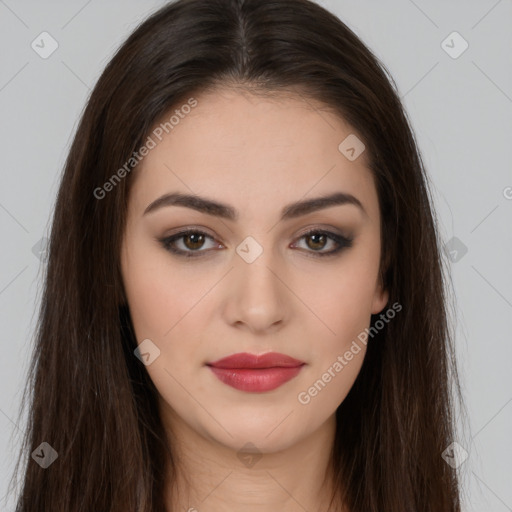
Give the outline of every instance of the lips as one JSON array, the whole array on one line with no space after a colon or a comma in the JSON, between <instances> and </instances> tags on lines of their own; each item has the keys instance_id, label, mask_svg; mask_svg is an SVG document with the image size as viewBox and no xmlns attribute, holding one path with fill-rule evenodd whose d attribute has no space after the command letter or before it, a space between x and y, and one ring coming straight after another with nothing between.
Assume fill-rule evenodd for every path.
<instances>
[{"instance_id":1,"label":"lips","mask_svg":"<svg viewBox=\"0 0 512 512\"><path fill-rule=\"evenodd\" d=\"M247 353L238 353L207 364L216 368L231 369L250 368L255 369L279 367L286 368L301 366L304 362L295 359L283 354L273 352L260 355L256 355Z\"/></svg>"},{"instance_id":2,"label":"lips","mask_svg":"<svg viewBox=\"0 0 512 512\"><path fill-rule=\"evenodd\" d=\"M290 357L284 354L272 352L260 355L245 353L238 353L207 364L216 377L226 384L236 389L248 392L261 392L273 390L290 380L297 375L305 364L304 362Z\"/></svg>"}]
</instances>

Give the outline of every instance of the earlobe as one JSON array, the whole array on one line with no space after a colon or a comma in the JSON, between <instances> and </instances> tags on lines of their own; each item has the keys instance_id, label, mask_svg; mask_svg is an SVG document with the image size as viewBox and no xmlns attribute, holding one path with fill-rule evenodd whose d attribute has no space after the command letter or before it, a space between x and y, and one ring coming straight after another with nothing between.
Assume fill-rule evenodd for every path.
<instances>
[{"instance_id":1,"label":"earlobe","mask_svg":"<svg viewBox=\"0 0 512 512\"><path fill-rule=\"evenodd\" d=\"M373 300L371 314L377 314L381 312L389 301L389 292L386 288L385 290L380 284L376 290Z\"/></svg>"}]
</instances>

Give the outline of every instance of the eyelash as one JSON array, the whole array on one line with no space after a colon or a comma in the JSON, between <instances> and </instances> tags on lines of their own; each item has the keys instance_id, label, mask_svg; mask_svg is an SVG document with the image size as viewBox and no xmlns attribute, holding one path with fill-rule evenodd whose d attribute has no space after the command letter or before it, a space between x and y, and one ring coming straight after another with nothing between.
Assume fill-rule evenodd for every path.
<instances>
[{"instance_id":1,"label":"eyelash","mask_svg":"<svg viewBox=\"0 0 512 512\"><path fill-rule=\"evenodd\" d=\"M195 229L187 229L168 237L159 239L159 241L166 250L180 257L189 258L200 257L200 253L208 252L208 250L200 250L200 249L193 251L190 250L186 251L174 248L172 244L179 239L191 234L205 235L205 237L214 240L214 238L201 230ZM328 231L317 229L311 229L300 236L299 240L306 237L314 234L325 235L330 239L336 243L338 247L330 251L322 252L311 250L305 252L312 252L314 257L326 257L333 256L345 249L352 247L353 242L353 238L348 238Z\"/></svg>"}]
</instances>

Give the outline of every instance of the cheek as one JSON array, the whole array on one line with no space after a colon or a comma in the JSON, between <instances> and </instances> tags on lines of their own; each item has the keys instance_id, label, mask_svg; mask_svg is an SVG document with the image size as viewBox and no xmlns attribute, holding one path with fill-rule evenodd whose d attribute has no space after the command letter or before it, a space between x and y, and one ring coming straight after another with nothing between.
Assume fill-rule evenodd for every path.
<instances>
[{"instance_id":1,"label":"cheek","mask_svg":"<svg viewBox=\"0 0 512 512\"><path fill-rule=\"evenodd\" d=\"M371 319L371 303L373 288L366 274L357 275L352 273L340 277L338 281L330 286L329 293L319 294L310 298L317 305L310 308L316 312L319 321L315 318L315 326L310 322L310 339L315 341L309 345L312 365L304 379L301 389L302 394L297 397L300 404L315 404L311 405L319 415L324 414L318 411L334 411L345 398L352 387L360 371L366 352L366 340L365 335Z\"/></svg>"},{"instance_id":2,"label":"cheek","mask_svg":"<svg viewBox=\"0 0 512 512\"><path fill-rule=\"evenodd\" d=\"M170 265L170 259L163 250L144 247L135 244L128 247L130 258L123 258L122 267L123 277L132 320L138 341L147 338L154 339L157 344L162 343L173 336L174 331L178 330L187 314L208 290L197 289L198 281L187 277L186 272L177 272L175 268ZM205 289L207 283L202 282Z\"/></svg>"},{"instance_id":3,"label":"cheek","mask_svg":"<svg viewBox=\"0 0 512 512\"><path fill-rule=\"evenodd\" d=\"M376 265L368 264L362 258L357 261L350 262L327 274L324 279L315 281L318 285L322 282L322 286L308 287L314 291L308 293L306 302L325 325L319 325L325 332L327 339L332 338L343 339L358 332L369 324L371 315L372 303L376 290L377 274L378 270ZM360 257L356 256L354 260Z\"/></svg>"},{"instance_id":4,"label":"cheek","mask_svg":"<svg viewBox=\"0 0 512 512\"><path fill-rule=\"evenodd\" d=\"M355 251L342 264L319 281L323 286L314 288L314 293L308 294L308 304L318 318L315 323L316 336L311 337L317 341L311 345L312 350L311 355L315 362L310 379L312 383L319 379L328 387L318 402L319 407L325 400L326 407L341 403L353 384L360 370L366 353L367 331L370 325L372 304L375 292L378 270L378 257L369 246L365 246L365 251Z\"/></svg>"},{"instance_id":5,"label":"cheek","mask_svg":"<svg viewBox=\"0 0 512 512\"><path fill-rule=\"evenodd\" d=\"M135 332L139 342L146 337L155 340L160 339L166 330L170 328L172 319L169 313L169 308L167 304L166 305L168 292L165 287L165 279L155 279L157 273L149 272L141 265L131 265L126 272L125 285L130 312Z\"/></svg>"},{"instance_id":6,"label":"cheek","mask_svg":"<svg viewBox=\"0 0 512 512\"><path fill-rule=\"evenodd\" d=\"M185 380L181 372L183 368L190 368L192 360L197 359L197 344L201 333L194 312L203 295L207 294L209 281L206 275L202 280L178 271L171 264L169 258L163 250L148 248L142 251L142 247L136 246L129 246L130 257L123 260L122 270L130 313L137 341L139 344L145 339L150 339L159 349L159 356L145 368L155 386L168 403L177 399L185 401L186 397L179 383ZM196 288L198 283L202 283L204 290Z\"/></svg>"}]
</instances>

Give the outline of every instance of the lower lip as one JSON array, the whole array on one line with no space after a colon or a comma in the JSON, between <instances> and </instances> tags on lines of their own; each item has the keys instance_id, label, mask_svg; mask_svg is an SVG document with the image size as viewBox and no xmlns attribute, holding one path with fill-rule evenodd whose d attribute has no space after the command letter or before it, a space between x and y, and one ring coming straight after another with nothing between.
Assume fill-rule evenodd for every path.
<instances>
[{"instance_id":1,"label":"lower lip","mask_svg":"<svg viewBox=\"0 0 512 512\"><path fill-rule=\"evenodd\" d=\"M301 370L303 365L291 368L279 367L259 369L226 369L209 366L213 373L224 383L236 389L248 392L263 392L275 389L295 377Z\"/></svg>"}]
</instances>

